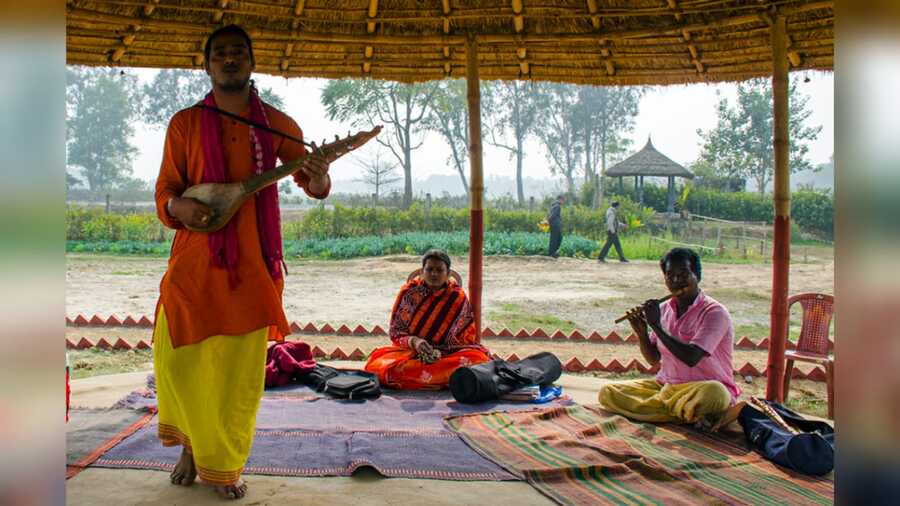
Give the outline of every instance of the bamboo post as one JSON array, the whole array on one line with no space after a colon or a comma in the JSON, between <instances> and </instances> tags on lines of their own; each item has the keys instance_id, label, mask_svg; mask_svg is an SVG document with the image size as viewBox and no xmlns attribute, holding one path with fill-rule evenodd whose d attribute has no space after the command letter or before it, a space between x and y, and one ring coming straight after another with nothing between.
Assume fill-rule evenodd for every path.
<instances>
[{"instance_id":1,"label":"bamboo post","mask_svg":"<svg viewBox=\"0 0 900 506\"><path fill-rule=\"evenodd\" d=\"M466 77L469 126L470 194L470 243L469 266L469 285L468 296L473 310L476 333L480 339L481 333L481 305L483 254L483 198L484 186L483 182L480 89L477 40L471 33L466 40Z\"/></svg>"},{"instance_id":2,"label":"bamboo post","mask_svg":"<svg viewBox=\"0 0 900 506\"><path fill-rule=\"evenodd\" d=\"M783 402L783 390L782 385L784 373L788 315L787 306L790 253L790 197L789 150L788 65L786 42L786 22L784 16L777 16L771 30L771 42L773 54L773 136L774 158L774 190L773 194L775 211L773 247L773 266L772 299L770 317L770 342L767 366L767 385L766 396L769 401Z\"/></svg>"},{"instance_id":3,"label":"bamboo post","mask_svg":"<svg viewBox=\"0 0 900 506\"><path fill-rule=\"evenodd\" d=\"M110 195L108 192L105 196L105 213L109 215L110 209Z\"/></svg>"},{"instance_id":4,"label":"bamboo post","mask_svg":"<svg viewBox=\"0 0 900 506\"><path fill-rule=\"evenodd\" d=\"M534 209L535 200L534 196L530 196L532 197L529 197L529 211L533 213Z\"/></svg>"},{"instance_id":5,"label":"bamboo post","mask_svg":"<svg viewBox=\"0 0 900 506\"><path fill-rule=\"evenodd\" d=\"M667 213L674 213L675 191L674 176L668 176L667 199Z\"/></svg>"},{"instance_id":6,"label":"bamboo post","mask_svg":"<svg viewBox=\"0 0 900 506\"><path fill-rule=\"evenodd\" d=\"M430 227L430 216L432 204L432 197L430 193L426 193L425 206L424 212L426 224Z\"/></svg>"}]
</instances>

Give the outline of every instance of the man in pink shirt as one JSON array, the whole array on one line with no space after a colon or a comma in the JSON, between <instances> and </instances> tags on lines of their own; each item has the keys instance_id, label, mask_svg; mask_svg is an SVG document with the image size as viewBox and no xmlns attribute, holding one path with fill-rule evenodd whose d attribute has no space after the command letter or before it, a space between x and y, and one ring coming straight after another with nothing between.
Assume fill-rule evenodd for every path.
<instances>
[{"instance_id":1,"label":"man in pink shirt","mask_svg":"<svg viewBox=\"0 0 900 506\"><path fill-rule=\"evenodd\" d=\"M701 278L701 264L699 256L691 249L675 248L668 252L660 261L666 285L670 292L679 294L662 304L656 299L647 300L640 309L629 313L629 322L638 338L642 355L651 365L660 364L660 369L655 379L611 383L600 389L599 403L606 409L637 420L652 422L706 422L712 424L734 403L740 392L734 382L732 369L733 329L730 315L725 307L701 291L698 285Z\"/></svg>"}]
</instances>

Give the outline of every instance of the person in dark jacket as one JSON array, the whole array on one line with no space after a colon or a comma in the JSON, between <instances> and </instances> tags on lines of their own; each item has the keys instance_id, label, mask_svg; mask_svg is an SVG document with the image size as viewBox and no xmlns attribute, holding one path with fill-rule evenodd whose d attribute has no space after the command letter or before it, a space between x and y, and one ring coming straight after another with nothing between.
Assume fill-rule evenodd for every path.
<instances>
[{"instance_id":1,"label":"person in dark jacket","mask_svg":"<svg viewBox=\"0 0 900 506\"><path fill-rule=\"evenodd\" d=\"M555 258L559 257L557 251L562 241L562 230L561 207L565 202L565 195L560 194L553 202L550 207L547 219L550 229L550 239L548 251L548 256Z\"/></svg>"}]
</instances>

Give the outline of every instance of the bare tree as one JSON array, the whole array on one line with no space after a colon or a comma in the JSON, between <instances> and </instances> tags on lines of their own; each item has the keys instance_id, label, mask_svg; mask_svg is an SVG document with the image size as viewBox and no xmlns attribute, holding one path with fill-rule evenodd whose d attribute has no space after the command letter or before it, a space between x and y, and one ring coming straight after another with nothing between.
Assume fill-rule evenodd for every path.
<instances>
[{"instance_id":1,"label":"bare tree","mask_svg":"<svg viewBox=\"0 0 900 506\"><path fill-rule=\"evenodd\" d=\"M343 79L330 81L324 88L320 99L329 118L350 121L356 126L372 127L379 124L385 125L387 130L383 135L376 137L375 141L389 150L402 166L404 173L404 184L403 207L408 208L412 201L412 151L421 147L424 142L425 129L420 126L438 89L438 83L424 83L408 84L366 79Z\"/></svg>"},{"instance_id":2,"label":"bare tree","mask_svg":"<svg viewBox=\"0 0 900 506\"><path fill-rule=\"evenodd\" d=\"M524 147L525 141L538 127L537 119L540 111L539 94L535 93L531 83L524 81L503 81L491 82L487 81L483 86L483 100L486 106L483 113L484 129L489 135L489 143L507 151L510 158L516 158L516 179L517 201L520 206L524 206L525 201L522 172L525 154ZM511 140L506 140L505 134L511 135Z\"/></svg>"},{"instance_id":3,"label":"bare tree","mask_svg":"<svg viewBox=\"0 0 900 506\"><path fill-rule=\"evenodd\" d=\"M374 190L374 203L377 204L379 196L384 188L403 179L396 173L397 165L388 163L382 159L382 153L379 149L371 158L365 159L363 158L357 159L356 164L363 169L363 173L361 177L354 180L372 186Z\"/></svg>"}]
</instances>

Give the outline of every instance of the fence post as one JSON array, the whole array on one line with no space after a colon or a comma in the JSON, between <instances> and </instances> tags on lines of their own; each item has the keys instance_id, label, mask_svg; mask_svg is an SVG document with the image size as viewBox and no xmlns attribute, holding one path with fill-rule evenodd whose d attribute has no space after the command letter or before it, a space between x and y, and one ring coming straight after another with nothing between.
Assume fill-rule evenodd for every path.
<instances>
[{"instance_id":1,"label":"fence post","mask_svg":"<svg viewBox=\"0 0 900 506\"><path fill-rule=\"evenodd\" d=\"M108 192L105 196L105 213L107 213L107 215L110 211L110 195Z\"/></svg>"},{"instance_id":2,"label":"fence post","mask_svg":"<svg viewBox=\"0 0 900 506\"><path fill-rule=\"evenodd\" d=\"M534 196L530 196L532 197L529 197L529 212L533 212L534 210L535 199Z\"/></svg>"},{"instance_id":3,"label":"fence post","mask_svg":"<svg viewBox=\"0 0 900 506\"><path fill-rule=\"evenodd\" d=\"M424 212L426 224L430 225L430 213L432 205L432 198L430 193L426 193L425 204L425 208Z\"/></svg>"}]
</instances>

